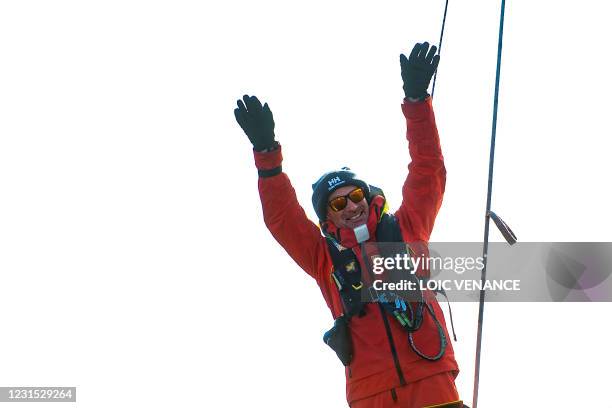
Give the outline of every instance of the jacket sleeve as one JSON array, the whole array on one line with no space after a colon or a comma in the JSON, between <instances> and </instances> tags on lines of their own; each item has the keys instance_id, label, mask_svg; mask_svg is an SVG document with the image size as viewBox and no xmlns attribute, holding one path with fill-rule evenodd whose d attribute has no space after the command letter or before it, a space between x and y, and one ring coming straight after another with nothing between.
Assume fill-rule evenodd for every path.
<instances>
[{"instance_id":1,"label":"jacket sleeve","mask_svg":"<svg viewBox=\"0 0 612 408\"><path fill-rule=\"evenodd\" d=\"M270 177L260 177L258 183L259 190L265 224L273 236L299 266L316 280L320 282L322 272L331 268L331 262L328 258L325 239L321 234L318 226L308 219L303 209L299 204L294 190L288 177L283 171L278 174ZM259 170L270 170L280 167L282 162L282 153L280 145L277 149L269 152L254 152L256 165Z\"/></svg>"},{"instance_id":2,"label":"jacket sleeve","mask_svg":"<svg viewBox=\"0 0 612 408\"><path fill-rule=\"evenodd\" d=\"M446 172L433 110L431 97L422 102L410 102L405 100L402 105L402 109L407 125L407 136L411 161L408 167L408 175L402 189L402 203L396 214L399 220L404 237L408 242L423 241L428 243L433 227L436 216L441 206L446 183Z\"/></svg>"}]
</instances>

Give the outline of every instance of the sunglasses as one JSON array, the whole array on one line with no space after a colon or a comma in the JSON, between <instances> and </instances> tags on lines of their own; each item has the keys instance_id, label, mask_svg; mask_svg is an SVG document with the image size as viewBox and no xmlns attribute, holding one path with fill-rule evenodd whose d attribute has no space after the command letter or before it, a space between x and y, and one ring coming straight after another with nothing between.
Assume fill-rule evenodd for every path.
<instances>
[{"instance_id":1,"label":"sunglasses","mask_svg":"<svg viewBox=\"0 0 612 408\"><path fill-rule=\"evenodd\" d=\"M354 203L359 203L365 198L365 194L362 188L356 188L347 194L343 196L339 196L329 201L329 207L335 212L341 211L346 208L348 202L347 198L351 200Z\"/></svg>"}]
</instances>

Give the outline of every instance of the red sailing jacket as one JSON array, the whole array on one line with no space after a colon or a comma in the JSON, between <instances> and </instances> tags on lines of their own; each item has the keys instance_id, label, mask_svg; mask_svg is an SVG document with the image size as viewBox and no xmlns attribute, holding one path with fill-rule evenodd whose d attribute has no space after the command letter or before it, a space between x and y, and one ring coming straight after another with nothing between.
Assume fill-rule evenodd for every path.
<instances>
[{"instance_id":1,"label":"red sailing jacket","mask_svg":"<svg viewBox=\"0 0 612 408\"><path fill-rule=\"evenodd\" d=\"M441 359L434 362L419 357L410 347L407 334L395 319L388 318L391 331L391 340L387 334L380 308L375 304L367 302L365 316L351 319L350 326L353 348L353 359L346 369L347 385L347 399L349 403L402 385L401 377L408 383L436 374L449 371L456 375L458 370L443 314L435 298L432 303L437 318L443 325L448 344L445 354ZM421 102L403 102L402 108L407 124L407 136L411 161L408 167L409 172L402 189L403 199L402 204L395 214L399 221L404 241L409 243L417 254L427 250L427 245L444 193L446 174L431 99ZM297 200L295 192L286 174L282 173L275 176L259 178L259 190L266 225L274 237L300 267L315 279L335 319L343 313L341 298L331 276L333 265L326 242L318 226L309 220ZM418 349L428 355L435 355L439 349L439 334L431 316L425 312L421 328L414 334L414 342ZM281 147L273 151L264 153L254 152L258 170L270 170L282 165ZM418 275L428 274L426 270L417 270Z\"/></svg>"}]
</instances>

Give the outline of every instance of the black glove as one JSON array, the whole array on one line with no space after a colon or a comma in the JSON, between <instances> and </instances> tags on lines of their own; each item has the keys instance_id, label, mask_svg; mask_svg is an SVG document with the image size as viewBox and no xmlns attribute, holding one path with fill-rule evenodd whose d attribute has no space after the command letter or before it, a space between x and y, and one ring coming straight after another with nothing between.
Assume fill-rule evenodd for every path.
<instances>
[{"instance_id":1,"label":"black glove","mask_svg":"<svg viewBox=\"0 0 612 408\"><path fill-rule=\"evenodd\" d=\"M429 43L425 42L423 43L417 43L414 47L408 59L404 54L400 55L401 74L403 81L403 87L406 97L417 98L422 98L428 95L427 91L431 79L438 66L440 55L435 55L437 50L436 46L429 47Z\"/></svg>"},{"instance_id":2,"label":"black glove","mask_svg":"<svg viewBox=\"0 0 612 408\"><path fill-rule=\"evenodd\" d=\"M243 95L244 103L241 99L237 101L238 108L234 110L236 120L247 136L253 145L255 151L260 151L275 147L276 145L274 131L274 122L272 113L267 103L262 106L256 96Z\"/></svg>"}]
</instances>

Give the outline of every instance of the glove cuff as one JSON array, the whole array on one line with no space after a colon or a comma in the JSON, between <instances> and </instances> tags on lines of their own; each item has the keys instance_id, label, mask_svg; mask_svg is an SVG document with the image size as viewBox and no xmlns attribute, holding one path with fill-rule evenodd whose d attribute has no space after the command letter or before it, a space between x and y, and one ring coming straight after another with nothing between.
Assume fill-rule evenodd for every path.
<instances>
[{"instance_id":1,"label":"glove cuff","mask_svg":"<svg viewBox=\"0 0 612 408\"><path fill-rule=\"evenodd\" d=\"M430 94L426 92L425 94L419 97L407 96L405 96L404 101L408 103L416 103L425 101L429 96L430 98Z\"/></svg>"},{"instance_id":2,"label":"glove cuff","mask_svg":"<svg viewBox=\"0 0 612 408\"><path fill-rule=\"evenodd\" d=\"M274 140L274 135L273 133L271 137L266 140L262 140L260 139L253 143L253 147L255 151L260 152L262 152L276 149L278 145L278 141Z\"/></svg>"}]
</instances>

